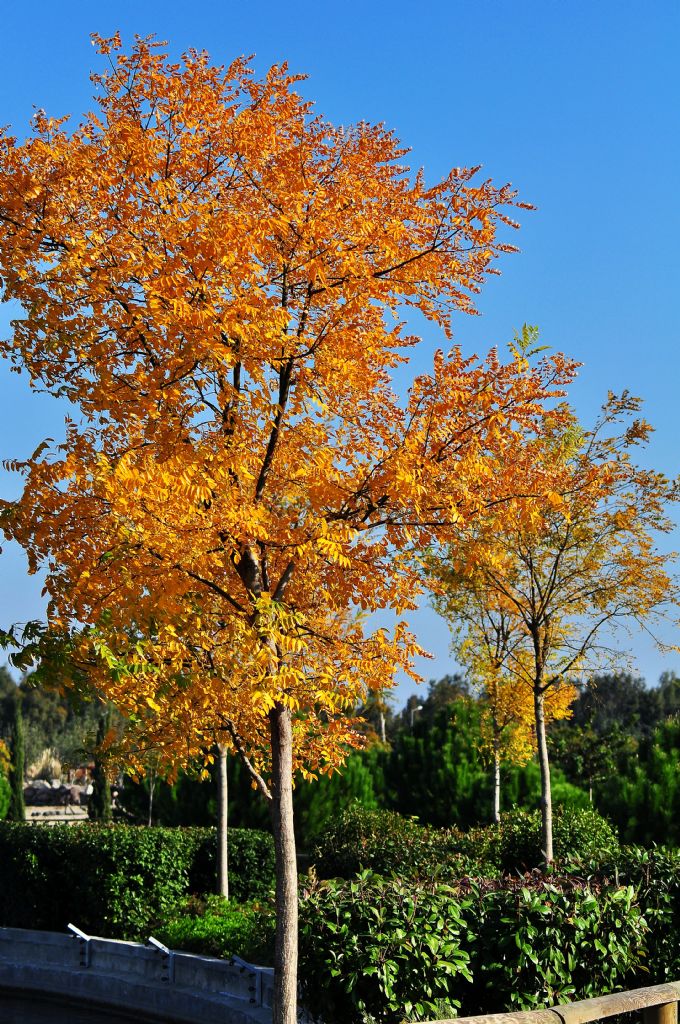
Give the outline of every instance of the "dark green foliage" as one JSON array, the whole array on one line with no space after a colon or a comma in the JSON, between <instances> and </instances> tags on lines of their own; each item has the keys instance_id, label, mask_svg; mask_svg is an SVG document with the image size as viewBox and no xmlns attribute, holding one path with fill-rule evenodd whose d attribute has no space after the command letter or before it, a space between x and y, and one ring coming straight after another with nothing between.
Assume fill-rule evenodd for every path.
<instances>
[{"instance_id":1,"label":"dark green foliage","mask_svg":"<svg viewBox=\"0 0 680 1024\"><path fill-rule=\"evenodd\" d=\"M267 903L253 903L237 904L232 900L213 895L204 899L192 898L182 905L165 921L154 926L154 936L171 948L211 956L226 958L236 955L252 963L267 966L273 964L273 952L275 919L272 906Z\"/></svg>"},{"instance_id":2,"label":"dark green foliage","mask_svg":"<svg viewBox=\"0 0 680 1024\"><path fill-rule=\"evenodd\" d=\"M185 772L180 772L176 781L171 784L157 777L148 775L138 782L126 777L118 797L118 805L127 818L139 824L147 824L149 816L150 786L153 790L152 815L154 823L165 827L188 826L211 826L215 821L217 812L215 790L212 779L203 781Z\"/></svg>"},{"instance_id":3,"label":"dark green foliage","mask_svg":"<svg viewBox=\"0 0 680 1024\"><path fill-rule=\"evenodd\" d=\"M71 920L88 933L116 937L138 937L144 934L151 920L167 912L186 892L196 839L192 835L172 830L141 829L124 826L86 825L40 826L4 823L0 826L1 900L2 925L63 931Z\"/></svg>"},{"instance_id":4,"label":"dark green foliage","mask_svg":"<svg viewBox=\"0 0 680 1024\"><path fill-rule=\"evenodd\" d=\"M478 705L470 698L461 698L453 703L442 706L438 704L430 710L424 702L422 710L414 714L413 728L405 727L395 736L386 772L389 806L407 816L415 816L428 825L466 827L491 818L492 782L490 772L481 755L480 714Z\"/></svg>"},{"instance_id":5,"label":"dark green foliage","mask_svg":"<svg viewBox=\"0 0 680 1024\"><path fill-rule=\"evenodd\" d=\"M464 948L466 928L461 904L452 888L434 883L417 885L395 879L385 880L367 871L353 881L311 883L303 893L300 908L300 973L303 1005L316 1018L328 1024L351 1024L369 1019L387 1024L395 1024L405 1018L423 1020L452 1015L452 1008L459 1005L459 990L469 976L468 955Z\"/></svg>"},{"instance_id":6,"label":"dark green foliage","mask_svg":"<svg viewBox=\"0 0 680 1024\"><path fill-rule=\"evenodd\" d=\"M680 976L680 850L660 847L649 849L638 847L623 847L616 859L602 866L601 871L622 882L633 886L637 892L640 908L650 929L647 939L647 979L644 984L659 984L670 981L676 981Z\"/></svg>"},{"instance_id":7,"label":"dark green foliage","mask_svg":"<svg viewBox=\"0 0 680 1024\"><path fill-rule=\"evenodd\" d=\"M377 809L379 805L379 795L384 791L383 768L388 753L384 747L374 746L364 751L351 755L339 773L334 773L331 777L321 776L318 780L310 782L298 779L294 793L295 825L299 843L303 849L309 849L314 840L344 811L355 804L367 809Z\"/></svg>"},{"instance_id":8,"label":"dark green foliage","mask_svg":"<svg viewBox=\"0 0 680 1024\"><path fill-rule=\"evenodd\" d=\"M625 771L613 772L597 791L597 801L617 823L624 841L643 844L662 843L680 846L680 720L671 717L658 726L652 735L641 741L634 763Z\"/></svg>"},{"instance_id":9,"label":"dark green foliage","mask_svg":"<svg viewBox=\"0 0 680 1024\"><path fill-rule=\"evenodd\" d=\"M92 820L104 823L112 821L112 809L111 788L106 773L106 767L98 751L95 757L92 779L92 791L88 803L88 817ZM108 716L105 712L100 718L97 730L96 742L97 748L100 748L105 738L108 727Z\"/></svg>"},{"instance_id":10,"label":"dark green foliage","mask_svg":"<svg viewBox=\"0 0 680 1024\"><path fill-rule=\"evenodd\" d=\"M629 986L643 961L649 931L631 886L592 884L569 878L496 879L483 882L467 881L456 887L381 878L368 872L351 881L311 882L301 901L301 971L305 1008L328 1022L392 1021L452 1016L452 1007L460 1006L462 1015L544 1007L570 999L582 999Z\"/></svg>"},{"instance_id":11,"label":"dark green foliage","mask_svg":"<svg viewBox=\"0 0 680 1024\"><path fill-rule=\"evenodd\" d=\"M234 900L243 902L267 897L274 886L275 856L273 839L270 834L258 830L229 828L229 891ZM190 892L208 893L214 890L217 867L217 834L215 828L194 828L181 830L194 836L195 845L189 880Z\"/></svg>"},{"instance_id":12,"label":"dark green foliage","mask_svg":"<svg viewBox=\"0 0 680 1024\"><path fill-rule=\"evenodd\" d=\"M319 839L314 854L315 868L321 878L351 878L364 868L383 875L416 878L430 878L436 874L440 880L453 881L468 876L488 876L501 871L524 871L537 867L542 861L540 841L540 812L515 811L504 814L500 824L462 831L455 829L434 829L420 825L393 812L366 810L356 805L342 814ZM585 861L598 863L613 858L620 847L616 834L607 821L589 808L568 808L557 808L554 818L555 855L558 861Z\"/></svg>"},{"instance_id":13,"label":"dark green foliage","mask_svg":"<svg viewBox=\"0 0 680 1024\"><path fill-rule=\"evenodd\" d=\"M0 925L63 931L70 920L89 933L115 937L135 938L148 936L150 923L164 918L198 884L207 892L212 886L216 871L216 831L207 829L173 829L96 825L40 826L1 823L0 828ZM236 898L251 899L273 885L273 857L271 836L244 836L235 830L232 834L230 874Z\"/></svg>"},{"instance_id":14,"label":"dark green foliage","mask_svg":"<svg viewBox=\"0 0 680 1024\"><path fill-rule=\"evenodd\" d=\"M469 840L457 830L441 830L424 827L391 811L371 811L355 805L340 815L319 839L313 858L315 868L320 878L352 878L364 868L385 876L396 875L407 878L430 878L435 874L441 879L457 879L473 870L477 873L482 870L479 843Z\"/></svg>"},{"instance_id":15,"label":"dark green foliage","mask_svg":"<svg viewBox=\"0 0 680 1024\"><path fill-rule=\"evenodd\" d=\"M614 671L593 676L581 689L580 694L573 706L573 723L577 726L590 726L598 736L607 737L617 727L627 734L639 738L649 734L664 715L659 689L648 689L645 680L628 672Z\"/></svg>"},{"instance_id":16,"label":"dark green foliage","mask_svg":"<svg viewBox=\"0 0 680 1024\"><path fill-rule=\"evenodd\" d=\"M471 961L474 985L464 1004L465 1014L527 1010L608 993L641 982L634 980L635 971L642 964L649 934L632 886L589 886L571 879L553 877L548 879L505 880L483 886L472 884L473 905L468 913L471 924Z\"/></svg>"},{"instance_id":17,"label":"dark green foliage","mask_svg":"<svg viewBox=\"0 0 680 1024\"><path fill-rule=\"evenodd\" d=\"M7 818L16 822L23 822L25 818L25 808L23 792L24 782L24 745L23 722L20 700L13 697L13 715L10 739L10 756L9 783L11 792Z\"/></svg>"},{"instance_id":18,"label":"dark green foliage","mask_svg":"<svg viewBox=\"0 0 680 1024\"><path fill-rule=\"evenodd\" d=\"M9 808L11 800L11 790L9 782L4 776L0 774L0 820L6 818Z\"/></svg>"},{"instance_id":19,"label":"dark green foliage","mask_svg":"<svg viewBox=\"0 0 680 1024\"><path fill-rule=\"evenodd\" d=\"M609 822L592 809L556 808L553 821L554 859L559 863L577 860L597 863L615 858L619 848L617 835ZM507 871L528 870L538 867L543 861L541 846L541 822L540 811L529 812L517 810L503 815L498 828L500 839L498 851L500 868Z\"/></svg>"},{"instance_id":20,"label":"dark green foliage","mask_svg":"<svg viewBox=\"0 0 680 1024\"><path fill-rule=\"evenodd\" d=\"M217 819L217 764L211 767L210 778L203 780L198 777L198 765L195 772L180 772L175 783L169 783L155 776L153 790L153 823L164 826L212 826ZM227 760L230 827L248 829L269 830L270 824L268 803L252 789L249 775L237 758L230 756ZM118 802L125 814L140 824L148 822L150 781L148 777L137 783L126 777Z\"/></svg>"}]
</instances>

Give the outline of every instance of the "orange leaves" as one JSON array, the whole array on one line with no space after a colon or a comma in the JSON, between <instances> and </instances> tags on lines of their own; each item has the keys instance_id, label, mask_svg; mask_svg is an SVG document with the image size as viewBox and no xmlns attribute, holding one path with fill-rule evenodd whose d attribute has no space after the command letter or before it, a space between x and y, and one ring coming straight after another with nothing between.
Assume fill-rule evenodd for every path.
<instances>
[{"instance_id":1,"label":"orange leaves","mask_svg":"<svg viewBox=\"0 0 680 1024\"><path fill-rule=\"evenodd\" d=\"M0 136L0 277L23 313L4 352L39 385L74 401L83 416L57 452L37 451L27 465L24 497L2 515L8 531L27 548L31 565L45 567L52 621L80 623L102 639L94 653L100 686L172 757L229 738L229 722L266 761L266 716L275 704L291 708L300 762L331 763L354 738L348 713L367 688L383 688L420 650L405 628L366 636L350 610L412 609L421 586L412 548L454 539L486 508L506 509L529 461L523 446L539 430L545 402L560 394L574 367L559 356L531 368L527 360L436 355L432 372L416 379L405 402L395 392L390 374L418 342L402 324L412 307L447 333L455 310L472 310L472 300L502 250L495 233L516 201L510 189L475 180L475 170L455 170L432 188L401 165L405 148L383 126L332 127L295 93L296 78L279 66L257 81L247 60L214 69L204 54L189 53L174 65L152 40L139 40L129 54L115 37L95 40L111 67L95 77L99 109L68 134L64 123L40 116L28 143Z\"/></svg>"}]
</instances>

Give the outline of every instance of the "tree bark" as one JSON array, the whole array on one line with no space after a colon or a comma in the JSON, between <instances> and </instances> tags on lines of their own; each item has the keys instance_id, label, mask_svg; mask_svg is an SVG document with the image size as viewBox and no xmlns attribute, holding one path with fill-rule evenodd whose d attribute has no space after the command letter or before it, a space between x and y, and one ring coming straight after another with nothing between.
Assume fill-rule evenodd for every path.
<instances>
[{"instance_id":1,"label":"tree bark","mask_svg":"<svg viewBox=\"0 0 680 1024\"><path fill-rule=\"evenodd\" d=\"M541 781L542 848L545 864L549 865L553 859L553 827L550 770L544 711L544 695L542 689L537 685L534 691L534 702L537 744Z\"/></svg>"},{"instance_id":2,"label":"tree bark","mask_svg":"<svg viewBox=\"0 0 680 1024\"><path fill-rule=\"evenodd\" d=\"M500 766L500 755L497 737L494 741L494 779L493 802L493 821L497 824L500 820L500 789L501 785Z\"/></svg>"},{"instance_id":3,"label":"tree bark","mask_svg":"<svg viewBox=\"0 0 680 1024\"><path fill-rule=\"evenodd\" d=\"M217 888L218 894L229 899L228 873L228 789L227 766L227 751L224 745L218 743L218 816L217 827L218 833L217 837L218 845L218 867Z\"/></svg>"},{"instance_id":4,"label":"tree bark","mask_svg":"<svg viewBox=\"0 0 680 1024\"><path fill-rule=\"evenodd\" d=\"M274 968L273 1024L296 1024L297 1018L298 906L298 889L296 848L293 823L292 762L292 726L290 710L278 703L269 713L272 756L271 795L271 809L276 859L276 922Z\"/></svg>"}]
</instances>

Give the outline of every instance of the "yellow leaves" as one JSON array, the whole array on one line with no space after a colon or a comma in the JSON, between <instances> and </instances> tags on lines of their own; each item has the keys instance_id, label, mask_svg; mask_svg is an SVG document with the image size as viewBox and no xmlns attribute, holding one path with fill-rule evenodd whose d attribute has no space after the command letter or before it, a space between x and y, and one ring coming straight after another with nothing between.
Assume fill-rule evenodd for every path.
<instances>
[{"instance_id":1,"label":"yellow leaves","mask_svg":"<svg viewBox=\"0 0 680 1024\"><path fill-rule=\"evenodd\" d=\"M345 568L349 568L352 564L350 558L343 553L342 545L336 541L326 537L319 537L316 542L317 547L329 560Z\"/></svg>"}]
</instances>

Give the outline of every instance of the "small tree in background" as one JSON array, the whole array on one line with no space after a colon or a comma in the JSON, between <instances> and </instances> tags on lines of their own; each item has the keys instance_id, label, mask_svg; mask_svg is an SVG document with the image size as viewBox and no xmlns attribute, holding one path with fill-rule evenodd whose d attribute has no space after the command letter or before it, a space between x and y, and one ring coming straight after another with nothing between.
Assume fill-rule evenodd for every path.
<instances>
[{"instance_id":1,"label":"small tree in background","mask_svg":"<svg viewBox=\"0 0 680 1024\"><path fill-rule=\"evenodd\" d=\"M542 840L546 864L553 860L551 786L546 727L550 719L550 701L574 700L574 676L610 651L602 642L603 633L621 621L642 623L648 631L669 605L678 605L677 588L667 569L669 558L655 547L654 532L668 532L673 527L664 510L678 495L677 485L658 473L640 468L631 461L631 450L647 441L651 428L644 420L634 418L641 401L625 392L620 397L610 394L595 428L584 432L572 413L570 422L562 420L535 440L527 443L534 459L527 463L526 492L545 494L543 501L532 501L529 515L514 522L509 515L503 524L480 517L461 543L450 546L435 574L441 594L449 595L463 642L479 643L478 619L473 610L481 607L496 624L503 618L503 669L532 697L541 781Z\"/></svg>"}]
</instances>

